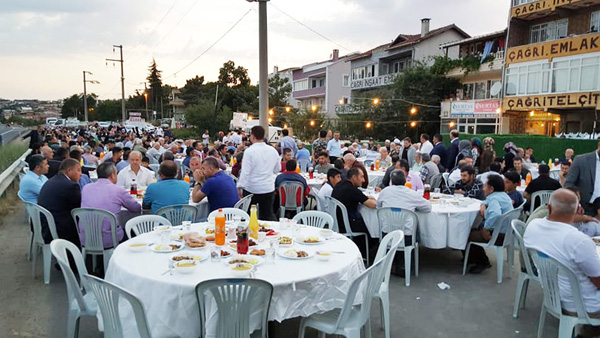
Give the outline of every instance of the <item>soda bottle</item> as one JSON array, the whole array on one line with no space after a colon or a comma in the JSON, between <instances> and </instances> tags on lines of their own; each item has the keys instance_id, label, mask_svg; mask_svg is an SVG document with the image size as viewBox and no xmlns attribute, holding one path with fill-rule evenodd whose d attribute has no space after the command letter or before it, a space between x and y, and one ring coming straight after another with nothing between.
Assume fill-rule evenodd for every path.
<instances>
[{"instance_id":1,"label":"soda bottle","mask_svg":"<svg viewBox=\"0 0 600 338\"><path fill-rule=\"evenodd\" d=\"M225 228L226 218L222 211L223 210L219 208L217 216L215 218L215 244L218 245L224 245L225 243L225 235L226 237Z\"/></svg>"},{"instance_id":2,"label":"soda bottle","mask_svg":"<svg viewBox=\"0 0 600 338\"><path fill-rule=\"evenodd\" d=\"M190 182L190 177L188 173L186 173L183 179L183 180L189 184Z\"/></svg>"},{"instance_id":3,"label":"soda bottle","mask_svg":"<svg viewBox=\"0 0 600 338\"><path fill-rule=\"evenodd\" d=\"M531 183L532 177L530 172L528 173L527 173L525 182L526 186L529 185L530 181Z\"/></svg>"},{"instance_id":4,"label":"soda bottle","mask_svg":"<svg viewBox=\"0 0 600 338\"><path fill-rule=\"evenodd\" d=\"M424 187L423 199L430 200L430 192L431 188L429 184L425 184Z\"/></svg>"},{"instance_id":5,"label":"soda bottle","mask_svg":"<svg viewBox=\"0 0 600 338\"><path fill-rule=\"evenodd\" d=\"M374 164L372 163L371 162L370 170L373 171L375 170Z\"/></svg>"},{"instance_id":6,"label":"soda bottle","mask_svg":"<svg viewBox=\"0 0 600 338\"><path fill-rule=\"evenodd\" d=\"M238 254L247 254L249 247L249 242L247 228L242 225L239 225L237 229L237 240L236 245Z\"/></svg>"},{"instance_id":7,"label":"soda bottle","mask_svg":"<svg viewBox=\"0 0 600 338\"><path fill-rule=\"evenodd\" d=\"M379 170L380 166L380 162L381 161L377 160L375 162L375 170Z\"/></svg>"},{"instance_id":8,"label":"soda bottle","mask_svg":"<svg viewBox=\"0 0 600 338\"><path fill-rule=\"evenodd\" d=\"M249 236L255 239L256 240L258 240L259 226L257 214L257 210L256 205L252 205L251 208L251 212L250 219L248 227L249 231Z\"/></svg>"},{"instance_id":9,"label":"soda bottle","mask_svg":"<svg viewBox=\"0 0 600 338\"><path fill-rule=\"evenodd\" d=\"M130 194L136 196L138 192L137 191L137 184L134 178L133 180L132 178L130 190Z\"/></svg>"},{"instance_id":10,"label":"soda bottle","mask_svg":"<svg viewBox=\"0 0 600 338\"><path fill-rule=\"evenodd\" d=\"M408 180L405 184L406 187L410 189L412 189L412 183L409 181Z\"/></svg>"},{"instance_id":11,"label":"soda bottle","mask_svg":"<svg viewBox=\"0 0 600 338\"><path fill-rule=\"evenodd\" d=\"M313 167L309 167L309 179L313 179L314 177L314 171Z\"/></svg>"}]
</instances>

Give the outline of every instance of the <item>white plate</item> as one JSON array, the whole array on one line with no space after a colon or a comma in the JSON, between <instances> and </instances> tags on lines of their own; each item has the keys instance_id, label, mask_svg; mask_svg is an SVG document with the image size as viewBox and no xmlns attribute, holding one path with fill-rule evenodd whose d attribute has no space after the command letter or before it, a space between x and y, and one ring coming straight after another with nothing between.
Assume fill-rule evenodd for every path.
<instances>
[{"instance_id":1,"label":"white plate","mask_svg":"<svg viewBox=\"0 0 600 338\"><path fill-rule=\"evenodd\" d=\"M280 242L279 246L282 247L291 247L293 245L294 241L293 238L290 244L281 244ZM286 236L283 237L287 237L291 238L292 237ZM281 238L280 236L279 241Z\"/></svg>"},{"instance_id":2,"label":"white plate","mask_svg":"<svg viewBox=\"0 0 600 338\"><path fill-rule=\"evenodd\" d=\"M263 259L259 256L249 255L244 255L234 254L224 259L224 264L229 265L231 260L238 259L242 259L255 266L261 265L263 263ZM252 263L251 260L256 260L257 264Z\"/></svg>"},{"instance_id":3,"label":"white plate","mask_svg":"<svg viewBox=\"0 0 600 338\"><path fill-rule=\"evenodd\" d=\"M170 257L171 261L174 263L180 262L178 261L174 261L173 258L179 256L188 256L192 257L194 261L199 262L201 262L209 258L210 254L202 254L202 255L194 253L180 253Z\"/></svg>"},{"instance_id":4,"label":"white plate","mask_svg":"<svg viewBox=\"0 0 600 338\"><path fill-rule=\"evenodd\" d=\"M281 257L286 259L295 260L304 260L312 258L315 255L307 252L308 256L306 257L289 257L284 254L287 250L283 251L279 251L278 254Z\"/></svg>"},{"instance_id":5,"label":"white plate","mask_svg":"<svg viewBox=\"0 0 600 338\"><path fill-rule=\"evenodd\" d=\"M325 241L325 239L319 236L308 236L305 238L312 237L317 237L319 241L317 242L304 242L303 238L295 238L294 241L296 243L304 245L319 245L324 243Z\"/></svg>"},{"instance_id":6,"label":"white plate","mask_svg":"<svg viewBox=\"0 0 600 338\"><path fill-rule=\"evenodd\" d=\"M187 249L196 251L203 250L206 248L206 245L202 247L191 247L186 244L187 245L185 245ZM207 246L208 244L208 243L212 243L207 241Z\"/></svg>"},{"instance_id":7,"label":"white plate","mask_svg":"<svg viewBox=\"0 0 600 338\"><path fill-rule=\"evenodd\" d=\"M162 253L169 253L179 251L181 250L186 246L181 243L177 242L170 242L166 244L157 244L152 246L151 249L153 252ZM169 244L176 245L180 247L178 249L164 250L157 250L162 246L168 246Z\"/></svg>"}]
</instances>

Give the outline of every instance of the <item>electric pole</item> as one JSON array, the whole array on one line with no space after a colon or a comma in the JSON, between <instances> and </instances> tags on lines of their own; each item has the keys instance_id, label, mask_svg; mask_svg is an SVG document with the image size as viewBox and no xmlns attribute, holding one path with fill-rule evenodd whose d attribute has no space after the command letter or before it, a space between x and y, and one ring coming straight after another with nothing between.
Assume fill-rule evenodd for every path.
<instances>
[{"instance_id":1,"label":"electric pole","mask_svg":"<svg viewBox=\"0 0 600 338\"><path fill-rule=\"evenodd\" d=\"M120 50L120 59L106 59L106 61L119 62L120 62L121 66L121 77L122 97L122 120L124 123L127 118L126 113L125 102L124 73L124 69L123 50L123 46L121 45L113 45L113 51L114 53L114 48L119 48Z\"/></svg>"},{"instance_id":2,"label":"electric pole","mask_svg":"<svg viewBox=\"0 0 600 338\"><path fill-rule=\"evenodd\" d=\"M101 83L95 80L86 80L86 73L90 75L94 75L91 72L83 70L83 77L84 91L83 95L84 105L84 121L88 123L88 114L87 99L86 84L87 82L95 84Z\"/></svg>"},{"instance_id":3,"label":"electric pole","mask_svg":"<svg viewBox=\"0 0 600 338\"><path fill-rule=\"evenodd\" d=\"M267 35L268 37L267 22L267 2L270 0L246 0L249 2L258 2L259 8L259 125L265 129L267 138L269 137L268 116L269 99L268 94L268 42Z\"/></svg>"}]
</instances>

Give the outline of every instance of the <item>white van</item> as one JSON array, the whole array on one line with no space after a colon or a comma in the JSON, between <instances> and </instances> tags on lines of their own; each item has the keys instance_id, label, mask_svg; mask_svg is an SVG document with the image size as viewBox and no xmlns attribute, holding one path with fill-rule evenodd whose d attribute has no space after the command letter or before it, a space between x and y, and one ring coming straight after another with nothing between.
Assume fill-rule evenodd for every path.
<instances>
[{"instance_id":1,"label":"white van","mask_svg":"<svg viewBox=\"0 0 600 338\"><path fill-rule=\"evenodd\" d=\"M46 125L51 126L53 126L58 120L58 118L54 117L50 117L46 118Z\"/></svg>"}]
</instances>

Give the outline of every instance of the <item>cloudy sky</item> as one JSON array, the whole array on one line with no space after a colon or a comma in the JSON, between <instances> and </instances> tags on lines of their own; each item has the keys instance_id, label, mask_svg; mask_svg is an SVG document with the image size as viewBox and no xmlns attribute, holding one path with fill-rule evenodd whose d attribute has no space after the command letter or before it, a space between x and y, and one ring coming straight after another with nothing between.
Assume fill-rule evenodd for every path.
<instances>
[{"instance_id":1,"label":"cloudy sky","mask_svg":"<svg viewBox=\"0 0 600 338\"><path fill-rule=\"evenodd\" d=\"M148 66L154 58L163 74L163 82L175 86L183 86L186 80L196 75L204 75L207 80L215 80L220 66L229 59L248 69L253 83L258 82L258 4L240 0L84 0L20 0L3 2L0 18L0 39L3 43L0 53L0 98L14 99L19 98L60 99L82 91L82 70L93 72L89 79L99 80L101 84L88 84L88 91L98 94L101 99L120 98L120 65L106 62L106 58L119 58L118 49L113 52L113 45L123 45L125 64L125 89L127 95L144 86ZM268 10L269 22L269 67L276 65L281 69L327 59L334 48L340 49L342 54L366 50L395 38L399 33L414 34L420 32L420 18L431 17L431 29L454 23L472 36L506 28L510 0L312 0L271 0ZM242 17L242 21L208 52L190 64ZM286 13L331 40L323 39L285 14Z\"/></svg>"}]
</instances>

